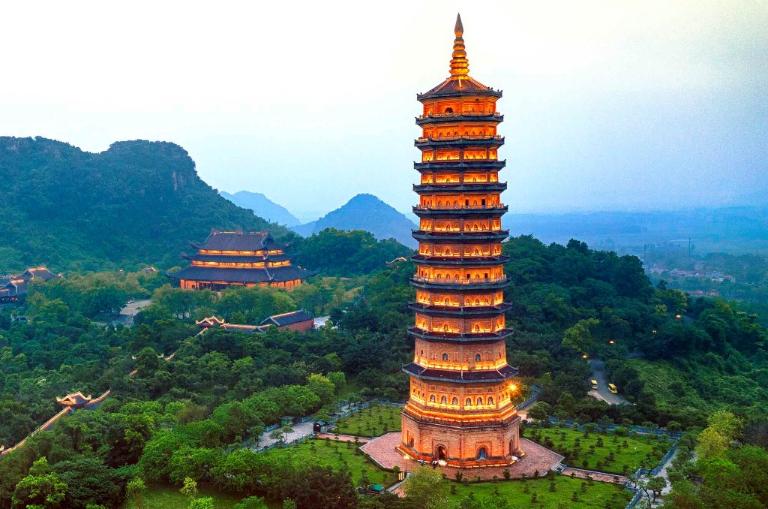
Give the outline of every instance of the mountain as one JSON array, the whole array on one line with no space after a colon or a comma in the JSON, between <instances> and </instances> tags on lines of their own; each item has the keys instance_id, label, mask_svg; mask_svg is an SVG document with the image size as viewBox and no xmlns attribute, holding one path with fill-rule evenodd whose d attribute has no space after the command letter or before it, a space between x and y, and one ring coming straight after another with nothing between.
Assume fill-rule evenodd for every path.
<instances>
[{"instance_id":1,"label":"mountain","mask_svg":"<svg viewBox=\"0 0 768 509\"><path fill-rule=\"evenodd\" d=\"M257 216L272 222L289 227L299 225L300 221L284 207L272 201L262 193L246 191L239 191L233 194L221 190L220 195L238 206L253 211Z\"/></svg>"},{"instance_id":2,"label":"mountain","mask_svg":"<svg viewBox=\"0 0 768 509\"><path fill-rule=\"evenodd\" d=\"M375 196L368 194L358 194L341 207L327 214L316 221L292 227L294 231L306 237L319 232L327 228L333 228L339 230L362 230L370 232L378 239L386 239L393 238L402 244L411 247L416 247L416 243L411 234L412 229L416 226L407 217Z\"/></svg>"},{"instance_id":3,"label":"mountain","mask_svg":"<svg viewBox=\"0 0 768 509\"><path fill-rule=\"evenodd\" d=\"M268 229L278 238L294 238L293 234L285 228L272 224L229 202L198 177L194 162L183 148L168 142L125 141L115 143L102 153L89 153L66 143L42 138L0 137L0 273L22 269L28 265L46 264L55 269L102 269L155 264L166 267L181 264L180 253L190 250L189 243L203 241L212 229Z\"/></svg>"}]
</instances>

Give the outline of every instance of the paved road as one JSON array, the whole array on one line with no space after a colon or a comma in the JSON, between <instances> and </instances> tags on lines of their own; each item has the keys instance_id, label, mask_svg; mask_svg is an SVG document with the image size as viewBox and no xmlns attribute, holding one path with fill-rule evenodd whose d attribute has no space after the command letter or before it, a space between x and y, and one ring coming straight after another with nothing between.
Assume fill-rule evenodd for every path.
<instances>
[{"instance_id":1,"label":"paved road","mask_svg":"<svg viewBox=\"0 0 768 509\"><path fill-rule=\"evenodd\" d=\"M610 405L616 405L628 403L624 398L619 395L610 392L606 378L603 361L596 359L594 359L589 361L592 372L592 378L596 379L598 383L598 387L597 390L590 390L589 395L597 399L604 401Z\"/></svg>"},{"instance_id":2,"label":"paved road","mask_svg":"<svg viewBox=\"0 0 768 509\"><path fill-rule=\"evenodd\" d=\"M143 309L147 307L151 304L151 299L143 299L139 300L133 300L128 302L121 310L118 318L114 323L120 323L127 326L132 326L135 316Z\"/></svg>"},{"instance_id":3,"label":"paved road","mask_svg":"<svg viewBox=\"0 0 768 509\"><path fill-rule=\"evenodd\" d=\"M312 421L292 425L293 431L284 435L283 443L289 444L313 433L313 428L314 422ZM261 436L258 445L252 449L259 450L271 446L279 441L270 437L271 431L264 431Z\"/></svg>"}]
</instances>

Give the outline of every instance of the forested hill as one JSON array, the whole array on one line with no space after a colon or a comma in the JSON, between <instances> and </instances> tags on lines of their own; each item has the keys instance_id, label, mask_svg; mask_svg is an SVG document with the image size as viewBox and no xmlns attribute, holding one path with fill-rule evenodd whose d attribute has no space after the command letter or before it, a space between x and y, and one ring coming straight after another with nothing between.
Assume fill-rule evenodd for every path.
<instances>
[{"instance_id":1,"label":"forested hill","mask_svg":"<svg viewBox=\"0 0 768 509\"><path fill-rule=\"evenodd\" d=\"M292 227L294 231L307 237L328 228L347 231L362 230L372 233L379 240L392 239L408 247L415 248L416 242L412 236L412 230L416 227L407 217L375 196L368 194L358 194L341 207L330 212L316 221Z\"/></svg>"},{"instance_id":2,"label":"forested hill","mask_svg":"<svg viewBox=\"0 0 768 509\"><path fill-rule=\"evenodd\" d=\"M180 263L179 253L189 250L189 241L202 241L213 228L269 229L278 237L294 236L288 230L272 224L229 202L198 177L193 160L182 147L168 142L131 141L117 142L101 153L90 153L63 142L41 138L0 137L0 232L0 273L21 269L32 264L47 264L56 270L134 267L144 263L168 267Z\"/></svg>"}]
</instances>

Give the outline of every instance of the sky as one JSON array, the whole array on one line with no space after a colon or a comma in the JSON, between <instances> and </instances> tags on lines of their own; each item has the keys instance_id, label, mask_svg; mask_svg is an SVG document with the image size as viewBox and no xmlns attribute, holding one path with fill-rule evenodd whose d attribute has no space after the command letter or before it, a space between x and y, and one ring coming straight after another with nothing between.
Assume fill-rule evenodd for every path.
<instances>
[{"instance_id":1,"label":"sky","mask_svg":"<svg viewBox=\"0 0 768 509\"><path fill-rule=\"evenodd\" d=\"M99 153L117 140L140 139L172 141L184 147L195 161L201 177L216 189L260 191L307 221L339 206L357 193L370 192L404 212L417 200L410 186L418 177L411 164L419 157L412 140L420 133L413 120L421 110L415 96L447 78L456 12L461 12L472 77L505 93L497 108L506 116L500 130L507 140L499 156L508 160L502 176L510 185L503 198L513 212L672 209L743 204L768 204L768 0L584 1L400 1L372 2L150 1L112 2L82 0L77 2L7 2L0 10L0 136L47 136Z\"/></svg>"}]
</instances>

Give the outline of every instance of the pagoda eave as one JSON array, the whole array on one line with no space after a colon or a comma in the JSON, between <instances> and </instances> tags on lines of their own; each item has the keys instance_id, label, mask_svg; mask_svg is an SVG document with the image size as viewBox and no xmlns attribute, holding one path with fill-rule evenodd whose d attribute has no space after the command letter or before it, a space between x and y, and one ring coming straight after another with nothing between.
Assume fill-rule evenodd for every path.
<instances>
[{"instance_id":1,"label":"pagoda eave","mask_svg":"<svg viewBox=\"0 0 768 509\"><path fill-rule=\"evenodd\" d=\"M487 159L465 160L437 160L422 162L414 162L414 169L422 173L431 171L444 172L458 172L462 173L468 171L475 171L480 170L485 171L502 170L506 165L506 160Z\"/></svg>"},{"instance_id":2,"label":"pagoda eave","mask_svg":"<svg viewBox=\"0 0 768 509\"><path fill-rule=\"evenodd\" d=\"M411 257L414 262L421 265L444 266L464 266L468 264L475 266L494 266L502 264L509 260L509 257L504 255L489 257L454 257L450 258L435 256L428 256L416 255Z\"/></svg>"},{"instance_id":3,"label":"pagoda eave","mask_svg":"<svg viewBox=\"0 0 768 509\"><path fill-rule=\"evenodd\" d=\"M492 232L437 232L421 230L413 230L412 235L416 240L425 241L438 244L443 243L473 243L485 241L488 242L501 242L507 238L509 234L508 230L500 230Z\"/></svg>"},{"instance_id":4,"label":"pagoda eave","mask_svg":"<svg viewBox=\"0 0 768 509\"><path fill-rule=\"evenodd\" d=\"M451 317L455 316L460 317L466 316L477 317L481 317L486 316L490 317L498 315L507 311L512 307L512 303L504 303L494 306L459 306L455 307L439 306L432 306L423 304L416 302L411 302L408 309L430 316L446 316Z\"/></svg>"},{"instance_id":5,"label":"pagoda eave","mask_svg":"<svg viewBox=\"0 0 768 509\"><path fill-rule=\"evenodd\" d=\"M506 328L496 332L478 333L443 333L435 331L425 331L414 326L412 326L407 329L408 334L412 336L427 341L445 343L481 343L494 342L504 340L513 334L512 329Z\"/></svg>"},{"instance_id":6,"label":"pagoda eave","mask_svg":"<svg viewBox=\"0 0 768 509\"><path fill-rule=\"evenodd\" d=\"M415 205L412 209L415 214L419 217L470 217L499 217L505 214L508 209L507 205L500 207L478 208L459 208L453 209L423 208Z\"/></svg>"},{"instance_id":7,"label":"pagoda eave","mask_svg":"<svg viewBox=\"0 0 768 509\"><path fill-rule=\"evenodd\" d=\"M503 115L498 113L490 115L482 114L460 114L456 115L452 114L435 114L415 117L415 121L418 126L434 124L447 123L466 122L499 123L503 122Z\"/></svg>"},{"instance_id":8,"label":"pagoda eave","mask_svg":"<svg viewBox=\"0 0 768 509\"><path fill-rule=\"evenodd\" d=\"M479 97L492 97L501 98L503 94L503 91L489 88L484 90L477 90L475 89L464 91L449 90L436 92L430 91L416 95L417 100L421 102L425 100L440 98Z\"/></svg>"},{"instance_id":9,"label":"pagoda eave","mask_svg":"<svg viewBox=\"0 0 768 509\"><path fill-rule=\"evenodd\" d=\"M498 369L492 370L473 370L465 371L428 368L415 363L410 363L403 366L402 370L406 373L419 379L434 381L441 381L459 384L476 384L499 383L513 378L518 375L518 370L508 365Z\"/></svg>"},{"instance_id":10,"label":"pagoda eave","mask_svg":"<svg viewBox=\"0 0 768 509\"><path fill-rule=\"evenodd\" d=\"M492 136L490 137L463 137L443 139L431 138L422 138L415 140L414 145L419 148L432 148L455 147L476 147L487 148L485 147L498 148L504 144L504 137L500 136Z\"/></svg>"},{"instance_id":11,"label":"pagoda eave","mask_svg":"<svg viewBox=\"0 0 768 509\"><path fill-rule=\"evenodd\" d=\"M425 192L435 194L447 194L459 192L479 193L502 192L507 189L507 182L495 182L493 183L481 183L469 184L463 183L449 184L414 184L412 189L416 192Z\"/></svg>"},{"instance_id":12,"label":"pagoda eave","mask_svg":"<svg viewBox=\"0 0 768 509\"><path fill-rule=\"evenodd\" d=\"M473 280L469 283L452 282L448 281L446 282L428 281L415 278L410 278L411 285L417 288L440 291L447 290L463 290L467 291L488 290L497 290L506 288L511 282L507 279L501 279L497 281Z\"/></svg>"}]
</instances>

